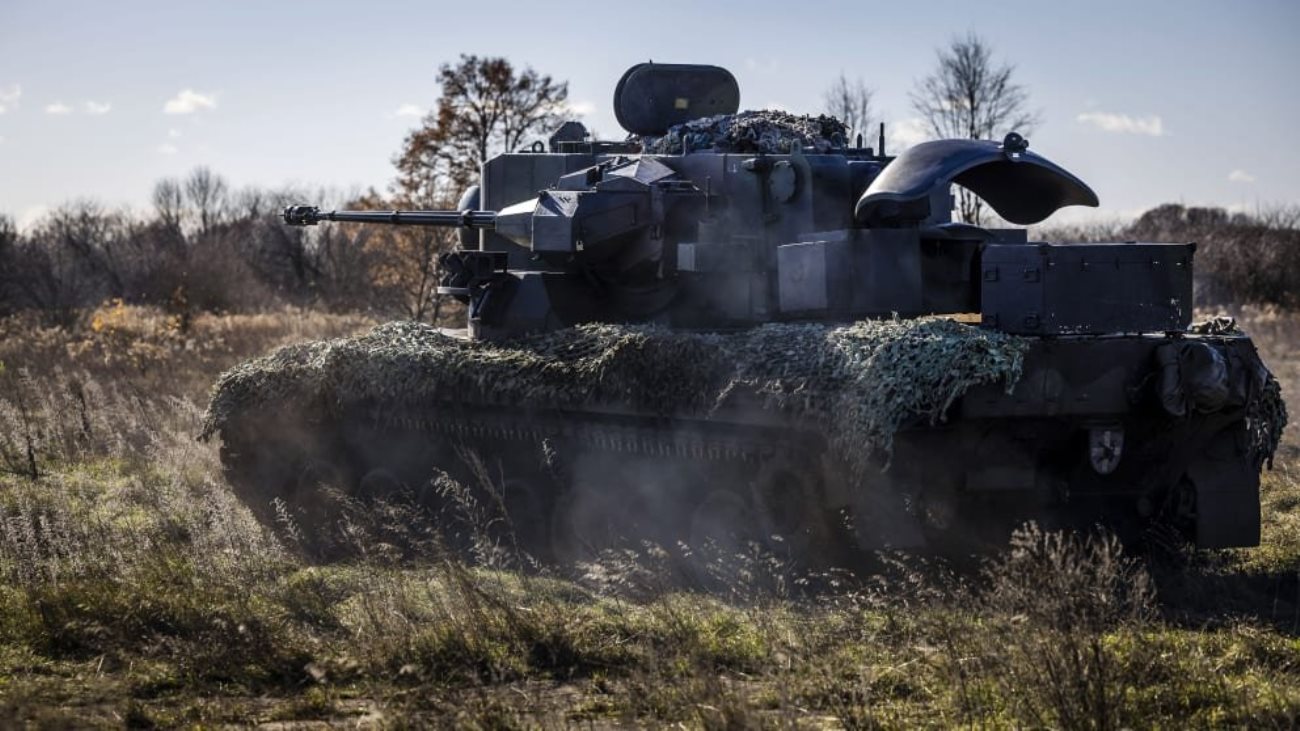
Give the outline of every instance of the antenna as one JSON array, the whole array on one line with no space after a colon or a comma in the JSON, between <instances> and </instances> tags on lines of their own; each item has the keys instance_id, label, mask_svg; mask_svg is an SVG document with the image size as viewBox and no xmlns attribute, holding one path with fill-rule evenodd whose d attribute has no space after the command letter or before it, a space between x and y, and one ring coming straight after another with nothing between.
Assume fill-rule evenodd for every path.
<instances>
[{"instance_id":1,"label":"antenna","mask_svg":"<svg viewBox=\"0 0 1300 731\"><path fill-rule=\"evenodd\" d=\"M882 157L886 156L885 147L885 123L882 121L879 126L879 150L878 155Z\"/></svg>"}]
</instances>

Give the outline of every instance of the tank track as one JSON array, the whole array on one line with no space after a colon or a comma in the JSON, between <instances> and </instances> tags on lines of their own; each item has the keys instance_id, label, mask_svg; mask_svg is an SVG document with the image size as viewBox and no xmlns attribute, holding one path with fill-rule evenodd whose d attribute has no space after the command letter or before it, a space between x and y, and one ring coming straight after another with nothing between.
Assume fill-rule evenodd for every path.
<instances>
[{"instance_id":1,"label":"tank track","mask_svg":"<svg viewBox=\"0 0 1300 731\"><path fill-rule=\"evenodd\" d=\"M680 420L663 419L647 427L645 418L609 414L594 416L589 412L551 411L518 412L474 407L442 409L435 415L411 413L409 409L385 412L380 409L370 409L369 424L378 429L436 434L447 439L468 442L491 440L541 443L545 441L560 442L584 448L637 456L750 463L760 463L797 448L790 441L790 429L735 425L699 424L684 427ZM810 434L795 442L805 445L818 441Z\"/></svg>"},{"instance_id":2,"label":"tank track","mask_svg":"<svg viewBox=\"0 0 1300 731\"><path fill-rule=\"evenodd\" d=\"M539 559L565 562L590 558L604 548L637 546L649 541L668 547L685 547L707 538L734 552L754 543L802 562L843 564L854 551L843 512L827 502L824 486L844 476L828 473L824 443L815 433L777 426L645 418L610 412L529 411L443 402L419 407L361 405L299 424L283 416L245 420L244 426L227 430L222 456L231 485L262 522L292 536L308 554L327 561L353 553L332 534L339 523L371 512L370 503L400 493L417 505L429 525L458 522L446 516L461 509L427 487L441 470L470 490L470 502L492 514L482 522L511 527L512 535L494 537ZM606 525L606 541L594 539L591 527ZM360 509L344 516L348 504ZM524 496L512 502L511 491Z\"/></svg>"}]
</instances>

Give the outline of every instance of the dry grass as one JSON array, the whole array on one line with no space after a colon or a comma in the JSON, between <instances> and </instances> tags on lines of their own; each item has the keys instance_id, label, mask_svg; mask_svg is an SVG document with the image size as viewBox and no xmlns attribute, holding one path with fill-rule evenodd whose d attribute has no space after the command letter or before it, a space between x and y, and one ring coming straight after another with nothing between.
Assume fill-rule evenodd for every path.
<instances>
[{"instance_id":1,"label":"dry grass","mask_svg":"<svg viewBox=\"0 0 1300 731\"><path fill-rule=\"evenodd\" d=\"M96 328L94 314L76 332L20 330L22 323L4 323L0 437L8 473L0 477L0 718L46 726L180 725L279 721L492 728L680 724L697 728L955 726L1101 728L1184 726L1294 727L1300 715L1300 498L1296 431L1288 432L1288 455L1266 479L1264 547L1149 562L1126 556L1114 542L1026 531L978 571L958 573L902 557L884 557L880 575L868 578L790 576L791 568L763 557L716 557L722 591L702 595L666 581L655 550L609 555L577 579L509 568L519 560L508 551L482 551L478 561L452 558L433 534L418 536L416 556L400 556L361 531L366 557L347 565L309 566L296 557L284 535L271 535L254 521L221 480L215 446L194 441L199 415L195 404L217 368L281 341L350 331L364 322L302 313L195 320L188 336L172 336L166 317L114 307L100 316L130 321ZM1300 317L1250 311L1247 323L1289 391L1296 394ZM29 450L38 476L26 473Z\"/></svg>"},{"instance_id":2,"label":"dry grass","mask_svg":"<svg viewBox=\"0 0 1300 731\"><path fill-rule=\"evenodd\" d=\"M157 396L180 396L202 404L216 374L237 362L288 343L353 334L373 326L376 321L366 316L334 314L290 308L265 313L216 315L202 312L189 317L167 314L158 308L135 306L113 301L81 315L72 329L50 326L32 312L0 319L0 361L8 372L26 370L35 375L61 371L86 375L113 386L132 388Z\"/></svg>"}]
</instances>

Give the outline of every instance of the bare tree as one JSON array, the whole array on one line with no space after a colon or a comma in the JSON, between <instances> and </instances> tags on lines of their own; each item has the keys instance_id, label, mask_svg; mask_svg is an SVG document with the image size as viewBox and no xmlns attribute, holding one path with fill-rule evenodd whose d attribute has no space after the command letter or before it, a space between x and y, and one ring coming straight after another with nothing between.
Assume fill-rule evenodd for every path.
<instances>
[{"instance_id":1,"label":"bare tree","mask_svg":"<svg viewBox=\"0 0 1300 731\"><path fill-rule=\"evenodd\" d=\"M423 120L421 127L409 133L395 162L399 172L397 185L402 196L411 201L423 203L448 201L474 180L482 163L497 152L517 149L527 135L548 131L561 122L568 94L567 83L557 81L528 67L519 72L505 58L484 58L463 54L456 65L443 64L438 76L441 93L436 109Z\"/></svg>"},{"instance_id":2,"label":"bare tree","mask_svg":"<svg viewBox=\"0 0 1300 731\"><path fill-rule=\"evenodd\" d=\"M934 72L917 83L911 94L911 104L936 138L996 139L1011 131L1028 133L1037 121L1036 115L1027 108L1028 96L1023 87L1013 81L1014 66L1007 64L998 65L993 62L991 46L976 34L969 33L964 37L955 38L947 48L938 50L938 65ZM959 210L963 219L974 224L980 224L984 203L963 187L959 192Z\"/></svg>"},{"instance_id":3,"label":"bare tree","mask_svg":"<svg viewBox=\"0 0 1300 731\"><path fill-rule=\"evenodd\" d=\"M270 213L274 213L269 194L261 188L248 187L237 192L233 197L232 205L238 217L250 219L259 219Z\"/></svg>"},{"instance_id":4,"label":"bare tree","mask_svg":"<svg viewBox=\"0 0 1300 731\"><path fill-rule=\"evenodd\" d=\"M19 298L15 294L15 280L21 275L19 249L20 238L13 219L0 213L0 317L10 314L20 306Z\"/></svg>"},{"instance_id":5,"label":"bare tree","mask_svg":"<svg viewBox=\"0 0 1300 731\"><path fill-rule=\"evenodd\" d=\"M433 297L439 280L438 255L454 247L458 239L454 231L443 228L413 226L409 227L376 227L360 239L372 286L391 297L406 317L415 321L422 321L438 315ZM372 189L355 202L348 204L348 208L383 209L395 207L394 202L381 196Z\"/></svg>"},{"instance_id":6,"label":"bare tree","mask_svg":"<svg viewBox=\"0 0 1300 731\"><path fill-rule=\"evenodd\" d=\"M869 139L872 116L872 101L874 93L861 78L851 80L842 72L823 95L823 105L825 113L842 121L849 127L851 135L860 134Z\"/></svg>"},{"instance_id":7,"label":"bare tree","mask_svg":"<svg viewBox=\"0 0 1300 731\"><path fill-rule=\"evenodd\" d=\"M323 304L334 309L355 310L388 311L401 305L395 293L376 284L373 271L380 266L376 260L392 253L386 250L377 251L367 244L380 228L353 224L317 228L310 250L315 259L320 278L316 288Z\"/></svg>"},{"instance_id":8,"label":"bare tree","mask_svg":"<svg viewBox=\"0 0 1300 731\"><path fill-rule=\"evenodd\" d=\"M168 230L179 232L185 217L185 209L184 194L181 184L173 178L165 178L156 183L152 195L152 199L158 220Z\"/></svg>"},{"instance_id":9,"label":"bare tree","mask_svg":"<svg viewBox=\"0 0 1300 731\"><path fill-rule=\"evenodd\" d=\"M17 228L12 218L4 214L0 214L0 252L7 252L17 243L19 236Z\"/></svg>"},{"instance_id":10,"label":"bare tree","mask_svg":"<svg viewBox=\"0 0 1300 731\"><path fill-rule=\"evenodd\" d=\"M67 326L75 322L79 308L96 303L109 294L102 271L95 268L96 251L93 241L101 232L94 203L82 201L68 204L42 218L26 235L19 238L14 271L10 282L25 305L39 311L52 324Z\"/></svg>"},{"instance_id":11,"label":"bare tree","mask_svg":"<svg viewBox=\"0 0 1300 731\"><path fill-rule=\"evenodd\" d=\"M84 292L99 299L106 296L121 297L125 295L126 263L122 243L128 237L123 214L106 211L98 202L85 199L67 203L54 210L48 217L42 230L46 241L68 255L69 266L79 270L80 278L87 283L99 282L104 289L100 292Z\"/></svg>"},{"instance_id":12,"label":"bare tree","mask_svg":"<svg viewBox=\"0 0 1300 731\"><path fill-rule=\"evenodd\" d=\"M185 194L198 217L200 233L206 235L219 220L226 202L227 192L227 183L207 167L200 167L193 170L184 183Z\"/></svg>"}]
</instances>

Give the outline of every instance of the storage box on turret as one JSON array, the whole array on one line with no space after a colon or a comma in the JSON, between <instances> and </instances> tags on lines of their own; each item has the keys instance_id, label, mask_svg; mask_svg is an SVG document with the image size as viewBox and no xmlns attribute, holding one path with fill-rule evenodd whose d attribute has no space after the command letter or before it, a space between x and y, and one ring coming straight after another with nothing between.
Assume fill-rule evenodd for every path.
<instances>
[{"instance_id":1,"label":"storage box on turret","mask_svg":"<svg viewBox=\"0 0 1300 731\"><path fill-rule=\"evenodd\" d=\"M982 256L980 281L982 325L1009 333L1032 335L1096 335L1118 333L1153 333L1183 331L1190 325L1192 310L1192 260L1196 244L1099 243L1071 244L987 245Z\"/></svg>"}]
</instances>

